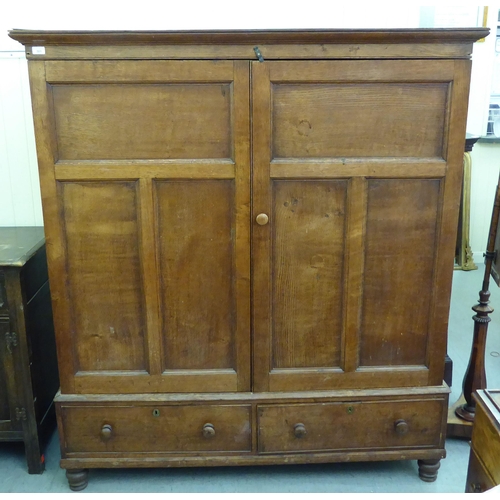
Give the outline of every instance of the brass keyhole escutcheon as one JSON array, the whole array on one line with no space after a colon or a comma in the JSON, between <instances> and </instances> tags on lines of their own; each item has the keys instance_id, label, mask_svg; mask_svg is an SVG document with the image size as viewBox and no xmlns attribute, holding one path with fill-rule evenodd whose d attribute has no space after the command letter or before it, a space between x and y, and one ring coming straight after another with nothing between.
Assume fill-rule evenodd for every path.
<instances>
[{"instance_id":1,"label":"brass keyhole escutcheon","mask_svg":"<svg viewBox=\"0 0 500 500\"><path fill-rule=\"evenodd\" d=\"M154 409L152 413L154 417L159 417L160 415L160 410L158 409Z\"/></svg>"},{"instance_id":2,"label":"brass keyhole escutcheon","mask_svg":"<svg viewBox=\"0 0 500 500\"><path fill-rule=\"evenodd\" d=\"M354 408L352 406L348 406L347 408L347 412L348 414L352 414L354 412Z\"/></svg>"}]
</instances>

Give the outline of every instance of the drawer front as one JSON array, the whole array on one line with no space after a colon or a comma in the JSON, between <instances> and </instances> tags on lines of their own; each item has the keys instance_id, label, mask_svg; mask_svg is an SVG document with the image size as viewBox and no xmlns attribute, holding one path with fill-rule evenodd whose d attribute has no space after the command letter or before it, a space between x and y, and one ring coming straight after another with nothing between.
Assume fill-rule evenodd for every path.
<instances>
[{"instance_id":1,"label":"drawer front","mask_svg":"<svg viewBox=\"0 0 500 500\"><path fill-rule=\"evenodd\" d=\"M63 429L65 453L108 452L172 452L183 453L196 452L251 451L251 443L250 406L214 406L91 406L61 406L60 411Z\"/></svg>"},{"instance_id":2,"label":"drawer front","mask_svg":"<svg viewBox=\"0 0 500 500\"><path fill-rule=\"evenodd\" d=\"M444 398L429 400L363 402L258 406L259 452L266 453L297 451L312 451L401 448L418 446L427 447L442 447L443 415L446 406Z\"/></svg>"},{"instance_id":3,"label":"drawer front","mask_svg":"<svg viewBox=\"0 0 500 500\"><path fill-rule=\"evenodd\" d=\"M481 461L472 448L470 454L467 477L465 492L468 493L480 493L492 488L497 484L494 481L490 476L484 467Z\"/></svg>"},{"instance_id":4,"label":"drawer front","mask_svg":"<svg viewBox=\"0 0 500 500\"><path fill-rule=\"evenodd\" d=\"M484 404L481 400L476 407L476 411L472 435L472 448L480 458L489 474L496 484L500 484L500 422L485 408Z\"/></svg>"}]
</instances>

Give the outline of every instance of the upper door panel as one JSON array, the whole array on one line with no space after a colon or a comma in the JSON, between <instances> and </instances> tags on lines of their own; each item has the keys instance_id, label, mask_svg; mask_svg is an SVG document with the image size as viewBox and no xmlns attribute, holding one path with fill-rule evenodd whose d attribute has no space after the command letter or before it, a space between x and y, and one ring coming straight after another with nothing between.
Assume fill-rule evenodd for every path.
<instances>
[{"instance_id":1,"label":"upper door panel","mask_svg":"<svg viewBox=\"0 0 500 500\"><path fill-rule=\"evenodd\" d=\"M54 114L55 136L58 160L186 159L221 158L233 159L232 101L233 63L150 61L120 62L79 63L77 68L73 62L46 62L47 80L51 83Z\"/></svg>"}]
</instances>

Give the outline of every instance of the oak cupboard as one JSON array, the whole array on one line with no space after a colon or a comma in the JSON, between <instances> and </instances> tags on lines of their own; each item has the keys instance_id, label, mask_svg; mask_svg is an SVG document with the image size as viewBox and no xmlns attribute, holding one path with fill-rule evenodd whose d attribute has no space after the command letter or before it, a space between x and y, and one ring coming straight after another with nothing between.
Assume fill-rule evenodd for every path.
<instances>
[{"instance_id":1,"label":"oak cupboard","mask_svg":"<svg viewBox=\"0 0 500 500\"><path fill-rule=\"evenodd\" d=\"M27 46L62 389L56 399L62 458L72 490L86 487L88 467L164 467L418 459L420 478L432 482L443 457L448 394L443 378L449 304L459 206L472 43L488 33L483 29L363 31L73 32L11 31L10 36Z\"/></svg>"}]
</instances>

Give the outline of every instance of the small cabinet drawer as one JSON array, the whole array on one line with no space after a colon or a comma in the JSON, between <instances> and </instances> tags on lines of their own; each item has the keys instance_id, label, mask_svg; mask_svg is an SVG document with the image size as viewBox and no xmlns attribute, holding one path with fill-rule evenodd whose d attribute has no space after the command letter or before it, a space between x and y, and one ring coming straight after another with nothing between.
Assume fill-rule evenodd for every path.
<instances>
[{"instance_id":1,"label":"small cabinet drawer","mask_svg":"<svg viewBox=\"0 0 500 500\"><path fill-rule=\"evenodd\" d=\"M481 463L495 484L500 484L500 399L497 395L495 399L489 395L494 395L494 391L489 391L475 397L477 402L471 441L471 448L479 458Z\"/></svg>"},{"instance_id":2,"label":"small cabinet drawer","mask_svg":"<svg viewBox=\"0 0 500 500\"><path fill-rule=\"evenodd\" d=\"M480 493L488 490L494 487L496 484L487 471L473 449L471 449L470 454L465 493Z\"/></svg>"},{"instance_id":3,"label":"small cabinet drawer","mask_svg":"<svg viewBox=\"0 0 500 500\"><path fill-rule=\"evenodd\" d=\"M362 402L282 405L262 405L258 407L258 445L260 453L270 453L296 451L322 451L368 449L389 449L419 446L426 447L442 446L443 413L447 407L445 399L428 400Z\"/></svg>"},{"instance_id":4,"label":"small cabinet drawer","mask_svg":"<svg viewBox=\"0 0 500 500\"><path fill-rule=\"evenodd\" d=\"M251 443L250 406L202 406L151 406L62 406L60 410L63 433L63 446L66 454L93 452L118 452L129 453L152 452L185 452L251 451Z\"/></svg>"}]
</instances>

